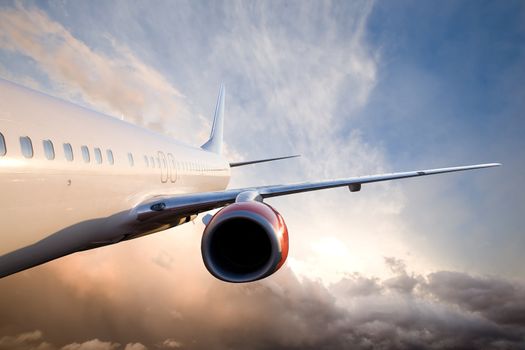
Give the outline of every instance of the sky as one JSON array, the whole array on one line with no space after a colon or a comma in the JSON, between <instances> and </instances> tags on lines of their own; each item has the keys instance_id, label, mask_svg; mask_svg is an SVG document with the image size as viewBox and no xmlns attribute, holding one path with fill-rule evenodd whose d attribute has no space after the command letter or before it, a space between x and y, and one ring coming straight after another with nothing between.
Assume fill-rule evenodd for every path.
<instances>
[{"instance_id":1,"label":"sky","mask_svg":"<svg viewBox=\"0 0 525 350\"><path fill-rule=\"evenodd\" d=\"M271 199L266 201L283 215L290 233L290 255L287 263L277 274L258 282L233 286L216 280L205 270L200 254L201 220L143 238L69 256L0 280L0 349L388 349L525 348L525 220L524 158L525 141L525 4L521 1L351 1L176 1L33 1L0 3L0 73L1 77L177 138L191 145L201 145L208 137L216 95L222 82L226 85L225 153L231 162L300 153L302 158L232 170L231 188L490 162L504 163L500 168L363 186L359 193L336 189Z\"/></svg>"}]
</instances>

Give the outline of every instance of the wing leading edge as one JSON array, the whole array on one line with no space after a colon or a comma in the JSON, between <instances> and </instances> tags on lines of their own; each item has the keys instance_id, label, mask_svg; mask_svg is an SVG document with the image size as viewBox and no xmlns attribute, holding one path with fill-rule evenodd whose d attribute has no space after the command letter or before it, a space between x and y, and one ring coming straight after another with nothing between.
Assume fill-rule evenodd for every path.
<instances>
[{"instance_id":1,"label":"wing leading edge","mask_svg":"<svg viewBox=\"0 0 525 350\"><path fill-rule=\"evenodd\" d=\"M254 200L262 201L263 199L303 192L313 191L331 188L348 186L351 192L359 191L362 184L446 173L501 166L498 163L483 164L443 168L394 173L348 178L282 185L276 185L235 189L216 192L199 193L168 197L157 197L136 207L137 219L141 222L155 223L172 226L178 223L183 218L188 217L233 203L237 201Z\"/></svg>"}]
</instances>

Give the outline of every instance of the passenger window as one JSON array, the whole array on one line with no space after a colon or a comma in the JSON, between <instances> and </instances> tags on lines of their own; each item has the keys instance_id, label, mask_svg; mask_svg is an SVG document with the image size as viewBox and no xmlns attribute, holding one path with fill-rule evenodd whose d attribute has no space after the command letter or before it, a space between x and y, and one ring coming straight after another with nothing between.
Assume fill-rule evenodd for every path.
<instances>
[{"instance_id":1,"label":"passenger window","mask_svg":"<svg viewBox=\"0 0 525 350\"><path fill-rule=\"evenodd\" d=\"M145 166L148 167L149 167L149 161L147 156L144 156Z\"/></svg>"},{"instance_id":2,"label":"passenger window","mask_svg":"<svg viewBox=\"0 0 525 350\"><path fill-rule=\"evenodd\" d=\"M128 153L128 159L130 166L134 166L134 161L132 153Z\"/></svg>"},{"instance_id":3,"label":"passenger window","mask_svg":"<svg viewBox=\"0 0 525 350\"><path fill-rule=\"evenodd\" d=\"M84 145L84 146L81 147L82 155L84 162L89 163L90 161L90 155L88 147Z\"/></svg>"},{"instance_id":4,"label":"passenger window","mask_svg":"<svg viewBox=\"0 0 525 350\"><path fill-rule=\"evenodd\" d=\"M49 140L43 140L43 146L46 157L48 160L52 160L55 159L55 155L53 143Z\"/></svg>"},{"instance_id":5,"label":"passenger window","mask_svg":"<svg viewBox=\"0 0 525 350\"><path fill-rule=\"evenodd\" d=\"M113 165L114 164L114 160L113 153L112 151L108 149L106 153L107 153L107 158L110 165Z\"/></svg>"},{"instance_id":6,"label":"passenger window","mask_svg":"<svg viewBox=\"0 0 525 350\"><path fill-rule=\"evenodd\" d=\"M94 148L94 153L96 162L99 164L103 163L102 162L102 154L100 148Z\"/></svg>"},{"instance_id":7,"label":"passenger window","mask_svg":"<svg viewBox=\"0 0 525 350\"><path fill-rule=\"evenodd\" d=\"M4 136L0 133L0 156L4 156L6 153L6 148Z\"/></svg>"},{"instance_id":8,"label":"passenger window","mask_svg":"<svg viewBox=\"0 0 525 350\"><path fill-rule=\"evenodd\" d=\"M27 137L20 137L20 142L22 153L26 158L32 158L33 156L33 150L32 143L30 138L26 136Z\"/></svg>"},{"instance_id":9,"label":"passenger window","mask_svg":"<svg viewBox=\"0 0 525 350\"><path fill-rule=\"evenodd\" d=\"M63 145L65 156L68 161L73 161L74 157L73 155L73 151L71 146L72 145L68 143L64 143Z\"/></svg>"}]
</instances>

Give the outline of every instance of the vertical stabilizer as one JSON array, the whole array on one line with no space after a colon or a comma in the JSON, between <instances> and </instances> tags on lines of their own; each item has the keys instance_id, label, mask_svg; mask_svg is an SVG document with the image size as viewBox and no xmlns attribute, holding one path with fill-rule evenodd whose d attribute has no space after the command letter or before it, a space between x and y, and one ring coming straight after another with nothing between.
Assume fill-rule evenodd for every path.
<instances>
[{"instance_id":1,"label":"vertical stabilizer","mask_svg":"<svg viewBox=\"0 0 525 350\"><path fill-rule=\"evenodd\" d=\"M215 110L213 124L211 134L209 139L206 143L201 146L202 149L219 154L221 154L222 149L223 133L224 112L225 90L225 84L221 85L219 93Z\"/></svg>"}]
</instances>

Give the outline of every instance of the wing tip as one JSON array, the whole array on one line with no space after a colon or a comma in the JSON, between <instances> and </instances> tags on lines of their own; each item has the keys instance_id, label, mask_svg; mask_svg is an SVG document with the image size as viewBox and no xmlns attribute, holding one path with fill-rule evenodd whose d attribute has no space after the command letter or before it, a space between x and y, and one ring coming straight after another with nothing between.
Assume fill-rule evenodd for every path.
<instances>
[{"instance_id":1,"label":"wing tip","mask_svg":"<svg viewBox=\"0 0 525 350\"><path fill-rule=\"evenodd\" d=\"M502 166L502 163L498 163L500 162L496 163L491 163L481 164L478 166L483 167L487 167L485 168L491 167L495 167Z\"/></svg>"}]
</instances>

